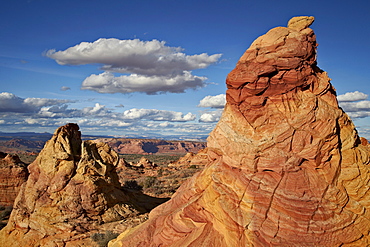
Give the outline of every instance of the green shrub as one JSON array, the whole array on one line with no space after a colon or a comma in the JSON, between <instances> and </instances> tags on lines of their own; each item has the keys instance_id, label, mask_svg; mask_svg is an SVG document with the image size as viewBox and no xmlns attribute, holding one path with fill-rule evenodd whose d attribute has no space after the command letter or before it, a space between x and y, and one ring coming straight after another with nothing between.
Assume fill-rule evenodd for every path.
<instances>
[{"instance_id":1,"label":"green shrub","mask_svg":"<svg viewBox=\"0 0 370 247\"><path fill-rule=\"evenodd\" d=\"M149 176L145 178L143 182L142 186L145 190L145 188L149 188L153 186L157 181L157 178L152 176Z\"/></svg>"},{"instance_id":2,"label":"green shrub","mask_svg":"<svg viewBox=\"0 0 370 247\"><path fill-rule=\"evenodd\" d=\"M111 231L107 231L104 233L93 233L95 234L91 235L91 239L96 242L99 246L100 247L105 247L107 246L109 241L118 237L119 234Z\"/></svg>"},{"instance_id":3,"label":"green shrub","mask_svg":"<svg viewBox=\"0 0 370 247\"><path fill-rule=\"evenodd\" d=\"M123 187L129 189L133 190L137 190L139 191L143 189L143 187L138 184L136 180L129 180L125 182Z\"/></svg>"}]
</instances>

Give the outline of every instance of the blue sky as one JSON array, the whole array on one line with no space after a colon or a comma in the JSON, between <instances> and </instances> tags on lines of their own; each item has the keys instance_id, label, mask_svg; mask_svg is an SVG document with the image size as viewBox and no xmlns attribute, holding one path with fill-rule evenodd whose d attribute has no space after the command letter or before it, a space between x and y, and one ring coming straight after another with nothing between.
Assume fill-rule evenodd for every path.
<instances>
[{"instance_id":1,"label":"blue sky","mask_svg":"<svg viewBox=\"0 0 370 247\"><path fill-rule=\"evenodd\" d=\"M225 91L225 79L243 53L256 38L275 26L284 26L292 16L313 15L316 20L311 27L316 32L318 43L318 66L328 73L339 96L341 105L352 118L361 136L370 138L370 92L369 81L370 61L370 2L366 0L356 1L322 1L315 0L302 3L295 1L243 1L223 0L217 1L185 0L128 1L66 0L15 0L2 2L0 13L0 132L32 131L37 132L52 132L59 126L69 122L77 122L84 134L178 138L204 138L213 129L221 114Z\"/></svg>"}]
</instances>

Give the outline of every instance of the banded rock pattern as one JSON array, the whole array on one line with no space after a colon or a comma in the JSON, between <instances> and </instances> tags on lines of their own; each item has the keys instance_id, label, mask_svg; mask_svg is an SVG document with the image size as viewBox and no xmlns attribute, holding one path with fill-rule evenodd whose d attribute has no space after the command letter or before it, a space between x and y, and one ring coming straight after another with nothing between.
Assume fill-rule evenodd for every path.
<instances>
[{"instance_id":1,"label":"banded rock pattern","mask_svg":"<svg viewBox=\"0 0 370 247\"><path fill-rule=\"evenodd\" d=\"M0 205L8 207L9 206L13 206L13 204L22 184L27 180L28 175L28 171L25 163L22 162L17 155L8 154L0 152Z\"/></svg>"},{"instance_id":2,"label":"banded rock pattern","mask_svg":"<svg viewBox=\"0 0 370 247\"><path fill-rule=\"evenodd\" d=\"M240 59L235 68L227 77L227 102L222 117L208 139L208 163L203 171L197 174L181 186L171 200L153 210L148 221L133 230L127 230L109 244L110 247L125 246L301 246L370 246L370 214L370 148L366 141L359 138L351 120L338 106L335 91L326 72L318 68L316 62L316 36L310 27L314 17L295 17L290 20L287 27L274 28L256 40Z\"/></svg>"}]
</instances>

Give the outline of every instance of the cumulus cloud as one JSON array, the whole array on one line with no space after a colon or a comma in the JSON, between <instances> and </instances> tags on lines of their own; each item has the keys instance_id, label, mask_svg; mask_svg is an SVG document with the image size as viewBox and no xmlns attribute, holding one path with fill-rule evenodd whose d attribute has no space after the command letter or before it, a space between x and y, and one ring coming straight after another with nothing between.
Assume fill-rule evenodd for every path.
<instances>
[{"instance_id":1,"label":"cumulus cloud","mask_svg":"<svg viewBox=\"0 0 370 247\"><path fill-rule=\"evenodd\" d=\"M82 89L91 90L101 93L112 93L117 92L122 93L143 92L149 94L163 93L167 92L176 93L182 93L187 89L192 88L194 89L205 86L206 77L192 75L191 71L193 70L205 68L219 61L222 54L209 55L206 53L191 55L186 55L181 47L171 47L166 45L166 42L157 40L147 41L142 41L138 39L131 40L107 39L102 38L94 42L84 42L63 51L49 50L46 55L62 65L71 65L100 64L104 73L97 75L91 75L83 81ZM113 72L125 74L120 76L114 76Z\"/></svg>"},{"instance_id":2,"label":"cumulus cloud","mask_svg":"<svg viewBox=\"0 0 370 247\"><path fill-rule=\"evenodd\" d=\"M196 116L190 112L184 115L183 113L179 112L163 110L151 109L140 109L132 108L134 109L127 110L124 112L122 118L126 120L134 120L143 119L156 121L160 121L181 122L192 121L196 119Z\"/></svg>"},{"instance_id":3,"label":"cumulus cloud","mask_svg":"<svg viewBox=\"0 0 370 247\"><path fill-rule=\"evenodd\" d=\"M130 40L121 40L113 38L107 39L102 38L92 42L83 42L75 46L62 51L49 50L45 55L55 60L62 65L102 64L104 70L125 73L130 73L146 75L167 75L176 71L180 73L185 70L191 70L204 68L218 61L222 54L215 54L210 56L205 53L194 55L187 55L181 52L183 49L179 47L174 47L166 46L166 41L151 40L153 41L142 41L138 39Z\"/></svg>"},{"instance_id":4,"label":"cumulus cloud","mask_svg":"<svg viewBox=\"0 0 370 247\"><path fill-rule=\"evenodd\" d=\"M370 115L370 101L360 101L358 102L342 102L340 103L340 107L352 118L360 118L369 117Z\"/></svg>"},{"instance_id":5,"label":"cumulus cloud","mask_svg":"<svg viewBox=\"0 0 370 247\"><path fill-rule=\"evenodd\" d=\"M11 93L5 92L1 93L0 94L0 112L9 112L24 113L35 112L39 111L42 107L56 105L61 105L67 103L73 102L74 101L66 100L51 99L43 98L25 98L25 99L17 96Z\"/></svg>"},{"instance_id":6,"label":"cumulus cloud","mask_svg":"<svg viewBox=\"0 0 370 247\"><path fill-rule=\"evenodd\" d=\"M187 89L193 89L205 86L204 81L208 78L191 75L192 72L184 71L184 73L176 76L149 76L134 74L115 77L111 72L107 72L97 75L94 74L90 76L83 81L81 89L95 91L101 93L124 93L142 92L150 95L169 92L174 93L183 93Z\"/></svg>"},{"instance_id":7,"label":"cumulus cloud","mask_svg":"<svg viewBox=\"0 0 370 247\"><path fill-rule=\"evenodd\" d=\"M225 106L226 102L226 95L224 94L218 94L220 95L212 96L207 96L201 100L198 106L199 107L205 107L218 108L222 108Z\"/></svg>"},{"instance_id":8,"label":"cumulus cloud","mask_svg":"<svg viewBox=\"0 0 370 247\"><path fill-rule=\"evenodd\" d=\"M57 106L45 107L41 108L38 114L39 117L54 118L71 118L92 117L103 117L108 116L108 117L113 113L103 105L96 103L95 106L91 107L85 107L81 109L70 109L69 110L68 105Z\"/></svg>"},{"instance_id":9,"label":"cumulus cloud","mask_svg":"<svg viewBox=\"0 0 370 247\"><path fill-rule=\"evenodd\" d=\"M357 91L353 92L348 92L344 94L340 95L337 96L338 101L341 102L350 102L363 100L367 99L368 95L364 93Z\"/></svg>"},{"instance_id":10,"label":"cumulus cloud","mask_svg":"<svg viewBox=\"0 0 370 247\"><path fill-rule=\"evenodd\" d=\"M340 107L353 119L358 118L362 118L369 117L370 115L370 101L366 100L368 96L367 94L357 91L353 92L348 92L344 94L337 97L339 102Z\"/></svg>"},{"instance_id":11,"label":"cumulus cloud","mask_svg":"<svg viewBox=\"0 0 370 247\"><path fill-rule=\"evenodd\" d=\"M199 122L203 122L208 123L218 122L222 114L223 110L215 110L217 111L212 111L204 113L200 116L199 121Z\"/></svg>"}]
</instances>

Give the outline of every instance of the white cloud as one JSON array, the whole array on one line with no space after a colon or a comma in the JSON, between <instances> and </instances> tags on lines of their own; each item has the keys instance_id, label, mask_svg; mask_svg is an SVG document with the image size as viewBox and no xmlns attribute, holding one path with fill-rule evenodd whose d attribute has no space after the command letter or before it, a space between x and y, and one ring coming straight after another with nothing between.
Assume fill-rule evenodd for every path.
<instances>
[{"instance_id":1,"label":"white cloud","mask_svg":"<svg viewBox=\"0 0 370 247\"><path fill-rule=\"evenodd\" d=\"M182 93L187 89L196 89L205 86L206 77L192 75L192 70L205 68L219 61L222 54L209 55L205 53L192 55L186 55L181 47L171 47L166 45L166 42L157 40L147 41L142 41L138 39L131 40L105 39L101 38L94 42L84 42L63 51L49 50L46 55L62 65L100 64L104 73L87 77L82 84L82 89L91 90L101 93L124 93L141 92L149 94L166 93ZM114 76L112 72L121 73L126 75Z\"/></svg>"},{"instance_id":2,"label":"white cloud","mask_svg":"<svg viewBox=\"0 0 370 247\"><path fill-rule=\"evenodd\" d=\"M224 94L218 94L220 95L212 96L207 96L201 100L198 106L199 107L205 107L218 108L222 108L225 106L226 102L226 95Z\"/></svg>"},{"instance_id":3,"label":"white cloud","mask_svg":"<svg viewBox=\"0 0 370 247\"><path fill-rule=\"evenodd\" d=\"M70 118L91 117L103 117L112 115L112 112L103 105L96 103L94 107L85 107L81 109L68 109L67 105L58 106L46 107L41 108L41 109L38 113L39 118L40 117L51 118Z\"/></svg>"},{"instance_id":4,"label":"white cloud","mask_svg":"<svg viewBox=\"0 0 370 247\"><path fill-rule=\"evenodd\" d=\"M127 120L136 120L143 119L156 121L160 121L181 122L192 121L196 119L196 116L190 112L184 115L183 113L179 112L170 111L153 109L140 109L132 108L134 109L126 110L123 114L122 119Z\"/></svg>"},{"instance_id":5,"label":"white cloud","mask_svg":"<svg viewBox=\"0 0 370 247\"><path fill-rule=\"evenodd\" d=\"M60 90L63 91L71 90L71 88L70 87L62 86Z\"/></svg>"},{"instance_id":6,"label":"white cloud","mask_svg":"<svg viewBox=\"0 0 370 247\"><path fill-rule=\"evenodd\" d=\"M11 93L5 92L1 93L0 94L0 112L7 112L26 113L35 112L39 111L42 107L46 106L59 105L72 102L74 101L66 100L51 99L43 98L26 98L24 99L17 96Z\"/></svg>"},{"instance_id":7,"label":"white cloud","mask_svg":"<svg viewBox=\"0 0 370 247\"><path fill-rule=\"evenodd\" d=\"M357 91L353 92L348 92L337 97L339 102L340 107L349 115L352 119L369 117L370 115L370 101L366 100L368 96L367 94Z\"/></svg>"},{"instance_id":8,"label":"white cloud","mask_svg":"<svg viewBox=\"0 0 370 247\"><path fill-rule=\"evenodd\" d=\"M107 39L101 38L92 43L88 42L83 42L79 44L62 51L49 50L45 55L55 60L62 65L102 64L104 70L125 73L130 73L146 75L167 75L177 71L181 73L185 70L191 70L204 68L218 61L222 54L215 54L210 56L205 53L194 55L187 55L181 52L183 49L179 47L174 47L166 46L166 41L151 40L153 41L142 41L138 39L130 40L121 40L113 38Z\"/></svg>"},{"instance_id":9,"label":"white cloud","mask_svg":"<svg viewBox=\"0 0 370 247\"><path fill-rule=\"evenodd\" d=\"M364 93L357 91L353 92L348 92L344 94L340 95L337 96L338 101L341 102L351 102L356 101L363 100L367 99L368 95Z\"/></svg>"},{"instance_id":10,"label":"white cloud","mask_svg":"<svg viewBox=\"0 0 370 247\"><path fill-rule=\"evenodd\" d=\"M356 102L340 102L340 107L352 118L360 118L369 117L370 115L370 101L360 101Z\"/></svg>"},{"instance_id":11,"label":"white cloud","mask_svg":"<svg viewBox=\"0 0 370 247\"><path fill-rule=\"evenodd\" d=\"M194 89L204 87L206 78L192 75L190 71L183 71L185 73L173 76L147 76L134 74L115 77L113 73L107 72L97 75L94 74L88 77L83 81L81 89L95 91L101 93L125 93L142 92L148 94L167 93L165 92L178 93L183 93L187 89Z\"/></svg>"},{"instance_id":12,"label":"white cloud","mask_svg":"<svg viewBox=\"0 0 370 247\"><path fill-rule=\"evenodd\" d=\"M86 119L81 119L77 121L78 124L82 126L91 126L110 127L127 127L133 125L133 123L126 122L121 120L103 119L96 120Z\"/></svg>"},{"instance_id":13,"label":"white cloud","mask_svg":"<svg viewBox=\"0 0 370 247\"><path fill-rule=\"evenodd\" d=\"M83 116L84 115L104 115L108 112L104 105L102 105L98 103L96 103L94 107L86 107L82 109Z\"/></svg>"},{"instance_id":14,"label":"white cloud","mask_svg":"<svg viewBox=\"0 0 370 247\"><path fill-rule=\"evenodd\" d=\"M217 110L215 111L211 111L204 113L201 115L199 120L200 122L204 122L209 123L218 122L222 114L223 110Z\"/></svg>"}]
</instances>

